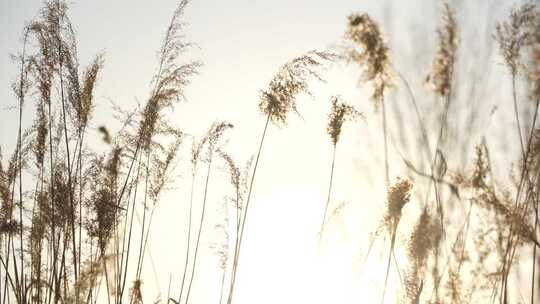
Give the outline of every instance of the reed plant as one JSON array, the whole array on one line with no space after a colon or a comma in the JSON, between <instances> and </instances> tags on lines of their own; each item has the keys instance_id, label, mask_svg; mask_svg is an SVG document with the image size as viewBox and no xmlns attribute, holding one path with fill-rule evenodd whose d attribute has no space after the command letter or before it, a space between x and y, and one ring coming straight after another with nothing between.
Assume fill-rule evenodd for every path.
<instances>
[{"instance_id":1,"label":"reed plant","mask_svg":"<svg viewBox=\"0 0 540 304\"><path fill-rule=\"evenodd\" d=\"M351 136L357 138L375 137L385 144L379 148L370 148L383 159L384 164L374 164L384 177L385 196L378 205L383 213L372 239L367 240L368 256L376 237L383 235L390 241L381 247L385 265L381 301L388 301L390 271L395 269L401 279L393 293L408 303L474 303L488 299L493 303L536 302L538 297L539 221L540 130L537 122L540 103L540 8L529 2L516 7L492 29L492 42L498 47L501 63L506 67L510 95L501 99L511 107L512 130L507 143L519 152L497 150L493 144L502 140L488 131L494 125L474 122L479 119L491 122L495 112L471 106L464 92L468 80L462 66L467 59L466 28L459 18L463 8L445 3L441 6L439 23L434 32L428 75L425 79L410 79L398 70L399 50L391 48L383 32L384 25L365 12L354 13L345 18L345 49L310 51L283 64L259 94L258 109L265 122L253 154L243 165L223 140L234 124L217 119L199 139L180 129L169 119L175 105L187 99L184 91L203 64L199 61L181 60L195 44L185 41L183 16L189 0L180 0L165 31L146 100L130 111L113 104L114 119L105 125L95 126L96 91L106 67L106 53L98 52L85 66L80 60L75 27L69 17L69 4L62 0L49 0L23 30L21 52L12 57L19 73L12 86L16 107L17 129L10 154L0 154L0 304L85 303L148 303L145 272L157 209L165 191L178 182L174 179L178 170L187 170L190 181L187 188L186 214L177 217L186 234L181 236L182 247L177 256L182 266L175 282L169 272L169 290L165 302L187 304L195 301L196 282L202 278L205 244L211 235L209 227L218 228L221 239L213 245L219 268L219 286L214 286L220 303L234 304L241 254L248 222L257 172L263 154L264 142L271 127L286 128L292 114L300 115L298 102L303 94L316 99L312 83L324 83L326 72L340 61L354 66L361 73L360 86L373 89L364 99L373 101L374 115L382 123L373 134ZM319 234L332 224L335 217L345 212L343 203L331 210L333 191L342 160L336 157L344 123L371 117L337 95L330 98L326 127L332 149L328 189ZM462 134L458 112L467 112L468 128L476 124L483 126L478 133ZM182 143L193 138L189 164L181 167ZM223 184L230 193L218 203L212 196ZM212 223L211 209L218 209L218 223ZM396 250L403 250L407 259L396 259ZM409 144L406 138L417 138L416 144ZM455 160L461 157L467 160L465 166ZM410 102L397 103L404 95ZM426 75L420 70L414 70L414 75ZM227 178L217 173L223 167ZM271 157L263 161L279 163Z\"/></svg>"}]
</instances>

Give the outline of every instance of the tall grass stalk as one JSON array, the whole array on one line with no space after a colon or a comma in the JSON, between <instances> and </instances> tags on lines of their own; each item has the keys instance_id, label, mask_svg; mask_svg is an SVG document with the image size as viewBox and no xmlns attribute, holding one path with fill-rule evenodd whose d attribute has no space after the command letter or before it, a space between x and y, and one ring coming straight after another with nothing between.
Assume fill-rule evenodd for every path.
<instances>
[{"instance_id":1,"label":"tall grass stalk","mask_svg":"<svg viewBox=\"0 0 540 304\"><path fill-rule=\"evenodd\" d=\"M326 131L330 138L332 145L332 158L330 174L328 191L326 203L321 226L319 233L321 237L326 221L328 208L330 203L331 197L332 186L336 156L337 145L339 141L342 129L343 123L347 121L353 121L359 118L364 118L363 114L358 111L353 107L347 104L338 97L335 96L331 98L331 109L328 117L328 121Z\"/></svg>"}]
</instances>

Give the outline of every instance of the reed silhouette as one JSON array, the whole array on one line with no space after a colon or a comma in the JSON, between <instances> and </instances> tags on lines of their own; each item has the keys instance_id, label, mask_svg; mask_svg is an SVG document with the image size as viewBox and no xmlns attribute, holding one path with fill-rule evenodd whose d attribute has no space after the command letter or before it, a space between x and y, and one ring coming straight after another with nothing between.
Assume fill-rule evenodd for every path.
<instances>
[{"instance_id":1,"label":"reed silhouette","mask_svg":"<svg viewBox=\"0 0 540 304\"><path fill-rule=\"evenodd\" d=\"M264 145L272 127L286 129L293 113L300 116L298 103L305 97L317 99L312 107L330 108L325 123L332 150L327 189L319 236L346 212L344 205L333 202L339 166L344 162L337 153L343 135L364 139L371 136L383 143L353 153L372 151L380 179L372 183L387 196L376 204L384 212L367 243L366 264L372 251L380 249L383 257L380 302L390 301L389 293L407 303L505 303L538 302L538 246L538 208L540 188L540 130L537 124L540 101L540 8L529 2L516 7L490 31L490 40L498 49L501 63L505 66L509 94L496 100L511 106L511 131L507 138L488 132L494 124L505 125L504 116L496 116L486 102L475 108L465 91L482 84L468 78L462 65L478 59L468 52L467 28L459 22L463 9L445 2L441 7L439 25L432 30L436 37L429 60L431 68L426 78L412 79L399 68L399 49L390 48L381 23L363 11L344 16L345 34L339 46L323 51L311 50L282 64L257 99L262 126L260 137L248 139L242 147L253 157L241 161L224 136L236 136L233 123L217 119L199 139L167 118L177 104L186 100L184 91L203 64L198 60L182 60L194 44L185 40L183 15L190 1L180 0L167 26L146 100L130 111L113 103L113 121L95 128L96 91L106 67L107 54L98 52L84 68L79 57L76 32L69 15L69 4L62 0L49 0L23 30L21 52L12 58L18 74L12 86L16 108L16 133L1 135L13 138L12 152L4 159L0 152L0 304L83 303L144 303L149 301L145 268L157 209L165 191L178 183L176 171L188 172L187 192L186 213L177 216L186 234L176 238L181 249L177 255L182 267L169 275L168 297L154 302L193 303L205 261L204 238L217 228L221 238L212 245L218 264L219 286L205 286L209 291L214 287L220 303L236 303L238 275L244 276L240 261L246 229L262 224L250 220L250 206L255 203L257 169L262 162L278 165L281 160L265 156L284 147ZM359 91L367 85L372 91L362 98L374 112L369 114L359 105L336 95L325 105L312 87L323 84L330 69L339 69L341 63L360 71ZM364 127L354 132L343 132L344 124L362 119L368 126L371 116L382 121L370 135ZM192 141L188 164L181 167L182 143ZM218 189L229 191L222 202L213 201ZM391 284L393 271L399 275L399 284ZM208 215L216 209L219 220ZM418 68L412 75L426 74ZM30 117L24 107L34 109ZM382 238L382 247L373 244ZM269 292L281 292L269 286ZM200 189L197 177L203 178Z\"/></svg>"}]
</instances>

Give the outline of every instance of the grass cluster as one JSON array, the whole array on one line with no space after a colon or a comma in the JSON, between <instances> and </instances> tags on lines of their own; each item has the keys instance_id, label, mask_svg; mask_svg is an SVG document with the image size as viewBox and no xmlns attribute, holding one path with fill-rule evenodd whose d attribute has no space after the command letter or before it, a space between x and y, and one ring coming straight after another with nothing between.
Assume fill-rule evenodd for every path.
<instances>
[{"instance_id":1,"label":"grass cluster","mask_svg":"<svg viewBox=\"0 0 540 304\"><path fill-rule=\"evenodd\" d=\"M470 143L469 139L450 145L448 135L455 133L451 108L459 97L455 70L460 58L460 27L451 5L443 5L431 72L426 77L432 99L418 99L409 82L396 68L380 24L366 13L354 13L347 17L342 49L309 51L283 64L259 95L258 106L263 118L261 135L253 158L240 166L226 148L224 134L232 131L233 123L217 120L201 138L193 138L165 118L184 97L184 90L201 65L199 61L182 62L182 57L193 44L184 40L182 15L188 1L182 0L174 12L158 54L158 63L146 101L131 111L115 109L119 131L112 133L104 126L98 127L107 150L103 152L88 144L88 130L94 114L94 92L105 64L106 54L98 54L86 65L79 63L75 31L68 15L68 3L62 0L49 0L24 30L22 51L12 58L20 72L12 87L17 104L19 126L13 153L0 161L0 304L19 303L143 303L143 269L154 213L163 193L172 182L181 144L191 140L190 168L180 168L191 173L191 190L186 225L185 251L179 255L184 263L180 279L162 302L190 303L193 283L197 277L202 235L207 227L208 194L214 184L229 183L233 190L220 208L225 220L215 225L223 231L224 241L215 247L220 263L220 302L234 304L235 286L258 168L266 150L280 148L263 145L270 127L286 128L291 114L298 114L297 98L302 94L313 95L310 84L324 81L325 72L338 61L361 69L360 85L372 88L373 115L381 118L380 135L384 144L384 182L387 194L385 212L368 243L370 249L376 241L388 241L386 277L380 300L384 301L390 272L395 269L402 283L396 293L407 303L468 303L482 301L515 303L526 297L533 304L539 296L538 260L538 211L540 188L540 129L537 125L540 96L540 8L528 3L516 8L493 29L493 37L510 75L512 92L508 99L514 109L514 137L519 139L519 154L512 167L495 170L498 163L491 161L490 138L483 137L473 144L472 167L461 170L446 159ZM395 90L406 90L419 125L417 150L421 160L402 157L406 170L390 167L389 135L395 125L388 122L389 96ZM351 123L368 116L336 95L328 103L329 114L326 129L330 144L320 149L332 149L327 198L319 234L324 234L328 224L338 147L344 123ZM441 104L436 127L425 125L427 120L419 109L433 102ZM404 212L408 207L420 210L411 231L402 232ZM201 207L194 206L196 178L202 173L204 178ZM398 264L395 254L396 246L403 246L407 255L406 264ZM228 180L217 180L212 173L217 167L226 169ZM25 106L35 108L33 117L23 116ZM505 169L509 176L499 176Z\"/></svg>"}]
</instances>

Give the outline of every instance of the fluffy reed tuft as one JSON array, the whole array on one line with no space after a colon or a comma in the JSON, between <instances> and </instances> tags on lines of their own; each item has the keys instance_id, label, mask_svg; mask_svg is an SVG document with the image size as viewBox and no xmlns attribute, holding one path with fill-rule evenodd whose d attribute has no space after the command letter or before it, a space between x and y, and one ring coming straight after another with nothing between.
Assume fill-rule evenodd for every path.
<instances>
[{"instance_id":1,"label":"fluffy reed tuft","mask_svg":"<svg viewBox=\"0 0 540 304\"><path fill-rule=\"evenodd\" d=\"M235 162L232 156L219 148L218 152L220 156L223 160L226 166L227 171L229 176L229 181L235 192L234 195L229 198L239 213L242 209L243 204L248 188L248 180L250 173L252 161L252 158L248 160L242 168Z\"/></svg>"},{"instance_id":2,"label":"fluffy reed tuft","mask_svg":"<svg viewBox=\"0 0 540 304\"><path fill-rule=\"evenodd\" d=\"M424 207L418 220L413 229L407 245L407 255L411 266L406 278L406 290L408 298L414 302L412 303L418 303L423 284L423 280L422 276L427 264L429 256L435 249L441 238L441 233L436 219L432 217L427 207Z\"/></svg>"},{"instance_id":3,"label":"fluffy reed tuft","mask_svg":"<svg viewBox=\"0 0 540 304\"><path fill-rule=\"evenodd\" d=\"M344 102L337 96L333 96L331 99L331 110L328 116L327 132L331 140L333 145L336 145L339 140L339 137L341 133L342 126L345 121L353 121L359 118L364 118L364 115L353 107L349 105Z\"/></svg>"},{"instance_id":4,"label":"fluffy reed tuft","mask_svg":"<svg viewBox=\"0 0 540 304\"><path fill-rule=\"evenodd\" d=\"M44 163L44 159L46 151L46 145L48 133L48 120L44 106L45 106L43 102L38 102L36 110L36 116L34 126L36 133L32 149L36 160L36 164L38 168L42 168Z\"/></svg>"},{"instance_id":5,"label":"fluffy reed tuft","mask_svg":"<svg viewBox=\"0 0 540 304\"><path fill-rule=\"evenodd\" d=\"M539 15L535 5L532 3L525 3L517 9L511 10L509 21L500 23L496 25L495 41L498 43L500 52L504 60L512 75L515 75L523 66L521 59L523 48L530 44L534 39L534 28L538 23Z\"/></svg>"},{"instance_id":6,"label":"fluffy reed tuft","mask_svg":"<svg viewBox=\"0 0 540 304\"><path fill-rule=\"evenodd\" d=\"M151 171L150 190L149 188L150 199L155 203L159 201L160 194L171 181L171 172L174 168L174 164L177 157L180 146L183 141L184 135L181 131L177 130L174 134L173 142L160 154L154 153L152 158Z\"/></svg>"},{"instance_id":7,"label":"fluffy reed tuft","mask_svg":"<svg viewBox=\"0 0 540 304\"><path fill-rule=\"evenodd\" d=\"M119 147L114 147L106 163L97 165L102 167L101 182L99 182L93 195L92 202L92 209L95 215L95 218L90 227L89 236L96 237L102 254L104 254L108 243L114 229L118 223L119 215L117 203L117 187L121 164L122 149Z\"/></svg>"},{"instance_id":8,"label":"fluffy reed tuft","mask_svg":"<svg viewBox=\"0 0 540 304\"><path fill-rule=\"evenodd\" d=\"M83 75L83 82L80 99L80 108L78 112L79 129L86 126L90 118L91 112L93 108L93 93L98 77L99 72L102 70L104 62L104 54L98 54L93 61L85 71Z\"/></svg>"},{"instance_id":9,"label":"fluffy reed tuft","mask_svg":"<svg viewBox=\"0 0 540 304\"><path fill-rule=\"evenodd\" d=\"M393 230L395 225L396 226L400 219L403 207L409 202L412 188L413 186L412 182L407 179L403 179L398 177L396 181L389 189L387 193L387 203L386 201L387 210L385 215L384 220L388 228L392 227Z\"/></svg>"},{"instance_id":10,"label":"fluffy reed tuft","mask_svg":"<svg viewBox=\"0 0 540 304\"><path fill-rule=\"evenodd\" d=\"M164 41L159 52L159 68L153 80L154 88L142 112L142 118L138 132L139 144L143 149L147 151L151 148L152 138L156 133L162 120L161 116L164 109L173 107L175 103L184 99L184 89L190 83L191 77L197 74L199 69L202 64L198 61L193 61L179 65L177 62L178 57L189 49L193 44L184 41L181 32L185 24L180 20L189 1L187 0L182 0L175 11L166 32Z\"/></svg>"},{"instance_id":11,"label":"fluffy reed tuft","mask_svg":"<svg viewBox=\"0 0 540 304\"><path fill-rule=\"evenodd\" d=\"M540 98L540 37L540 33L535 32L535 38L534 42L531 46L529 61L528 65L527 63L526 76L528 81L529 89L529 99L535 103L539 102ZM540 27L540 15L535 26L536 28Z\"/></svg>"},{"instance_id":12,"label":"fluffy reed tuft","mask_svg":"<svg viewBox=\"0 0 540 304\"><path fill-rule=\"evenodd\" d=\"M393 86L393 75L391 71L391 63L389 53L389 49L384 41L379 25L367 14L359 14L355 13L348 17L348 28L345 37L356 45L360 46L363 49L359 51L353 48L348 50L346 57L350 62L354 62L364 68L362 76L362 82L372 82L374 90L371 97L377 109L384 96L386 89Z\"/></svg>"},{"instance_id":13,"label":"fluffy reed tuft","mask_svg":"<svg viewBox=\"0 0 540 304\"><path fill-rule=\"evenodd\" d=\"M286 125L287 119L290 112L294 112L298 114L296 99L298 94L303 93L311 94L308 88L308 82L309 78L314 78L318 80L323 81L316 69L324 66L324 64L335 61L338 57L336 54L325 51L311 51L303 55L295 58L281 67L278 72L270 82L268 88L262 91L259 104L260 111L267 116L275 125Z\"/></svg>"},{"instance_id":14,"label":"fluffy reed tuft","mask_svg":"<svg viewBox=\"0 0 540 304\"><path fill-rule=\"evenodd\" d=\"M446 96L450 93L454 71L454 64L456 59L457 51L459 43L457 22L456 21L454 12L446 2L443 7L443 26L437 30L439 42L437 52L433 64L431 73L428 77L428 80L436 93L442 96Z\"/></svg>"},{"instance_id":15,"label":"fluffy reed tuft","mask_svg":"<svg viewBox=\"0 0 540 304\"><path fill-rule=\"evenodd\" d=\"M195 141L192 147L191 159L193 171L197 166L199 159L200 161L203 156L202 160L209 161L213 157L213 153L217 150L219 150L218 144L225 131L234 127L231 123L224 121L215 121L203 137L199 141ZM205 155L201 155L204 151Z\"/></svg>"}]
</instances>

